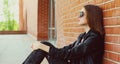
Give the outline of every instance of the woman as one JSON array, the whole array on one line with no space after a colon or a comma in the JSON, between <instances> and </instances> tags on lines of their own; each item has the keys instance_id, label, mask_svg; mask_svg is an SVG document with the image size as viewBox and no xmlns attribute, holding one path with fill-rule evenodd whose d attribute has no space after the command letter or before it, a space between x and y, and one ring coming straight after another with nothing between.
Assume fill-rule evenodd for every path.
<instances>
[{"instance_id":1,"label":"woman","mask_svg":"<svg viewBox=\"0 0 120 64\"><path fill-rule=\"evenodd\" d=\"M104 51L104 34L105 36L104 32L103 19L103 14L102 9L97 6L93 5L85 5L80 12L79 20L79 24L83 26L84 26L85 32L79 35L77 40L68 46L62 47L64 48L59 48L55 47L51 44L49 42L33 43L32 48L34 50L38 50L39 48L41 56L39 57L41 58L40 62L42 61L44 57L47 57L47 59L49 63L50 64L102 64L103 57Z\"/></svg>"}]
</instances>

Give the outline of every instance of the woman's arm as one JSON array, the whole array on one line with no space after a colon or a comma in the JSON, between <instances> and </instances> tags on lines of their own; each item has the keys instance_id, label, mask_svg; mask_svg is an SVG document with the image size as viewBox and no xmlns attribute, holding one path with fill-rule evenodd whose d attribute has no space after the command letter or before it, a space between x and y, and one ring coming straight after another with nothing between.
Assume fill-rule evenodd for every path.
<instances>
[{"instance_id":1,"label":"woman's arm","mask_svg":"<svg viewBox=\"0 0 120 64\"><path fill-rule=\"evenodd\" d=\"M47 52L49 52L50 47L39 42L34 42L36 43L33 43L31 47L33 49L31 50L41 49Z\"/></svg>"},{"instance_id":2,"label":"woman's arm","mask_svg":"<svg viewBox=\"0 0 120 64\"><path fill-rule=\"evenodd\" d=\"M46 46L46 44L45 45L38 42L37 43L33 43L33 44L36 44L34 47L37 47L37 49L39 48L40 49L44 50L44 51L48 52L50 56L63 59L67 58L68 55L69 55L70 51L71 48L73 48L74 44L76 43L76 41L71 44L67 46L65 46L63 48L57 48L53 46L52 47ZM81 39L84 34L81 34L79 36L78 39ZM34 48L33 48L34 49ZM36 48L35 49L36 49Z\"/></svg>"},{"instance_id":3,"label":"woman's arm","mask_svg":"<svg viewBox=\"0 0 120 64\"><path fill-rule=\"evenodd\" d=\"M41 49L48 53L50 48L50 46L45 45L41 43L40 44L39 49Z\"/></svg>"},{"instance_id":4,"label":"woman's arm","mask_svg":"<svg viewBox=\"0 0 120 64\"><path fill-rule=\"evenodd\" d=\"M84 41L85 42L80 45L70 48L67 48L70 46L67 47L66 45L65 47L60 49L56 48L51 48L49 52L50 55L57 58L66 59L75 59L79 58L83 56L90 55L88 54L94 53L98 51L101 51L97 49L99 48L100 50L101 45L102 42L98 42L102 39L98 38L100 37L96 35L92 35L90 36Z\"/></svg>"},{"instance_id":5,"label":"woman's arm","mask_svg":"<svg viewBox=\"0 0 120 64\"><path fill-rule=\"evenodd\" d=\"M51 46L46 45L45 43L41 43L39 42L33 43L32 48L33 50L40 49L44 50L44 51L48 52L48 54L52 57L64 59L65 57L66 59L68 52L69 54L68 50L72 48L74 45L76 41L75 42L67 46L65 46L62 48L57 48L53 46L52 47L52 43ZM46 43L51 44L49 42Z\"/></svg>"},{"instance_id":6,"label":"woman's arm","mask_svg":"<svg viewBox=\"0 0 120 64\"><path fill-rule=\"evenodd\" d=\"M50 47L49 51L49 55L52 57L62 59L66 59L69 53L69 50L75 45L76 41L71 44L67 46L65 46L62 48Z\"/></svg>"}]
</instances>

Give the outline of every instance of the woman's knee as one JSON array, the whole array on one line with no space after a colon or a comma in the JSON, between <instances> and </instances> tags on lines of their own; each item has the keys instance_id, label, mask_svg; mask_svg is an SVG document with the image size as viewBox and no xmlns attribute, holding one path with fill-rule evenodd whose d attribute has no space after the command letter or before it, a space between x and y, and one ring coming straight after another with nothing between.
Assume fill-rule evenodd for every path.
<instances>
[{"instance_id":1,"label":"woman's knee","mask_svg":"<svg viewBox=\"0 0 120 64\"><path fill-rule=\"evenodd\" d=\"M38 49L31 52L31 53L23 63L24 64L40 64L47 55L48 54L44 51L40 49Z\"/></svg>"}]
</instances>

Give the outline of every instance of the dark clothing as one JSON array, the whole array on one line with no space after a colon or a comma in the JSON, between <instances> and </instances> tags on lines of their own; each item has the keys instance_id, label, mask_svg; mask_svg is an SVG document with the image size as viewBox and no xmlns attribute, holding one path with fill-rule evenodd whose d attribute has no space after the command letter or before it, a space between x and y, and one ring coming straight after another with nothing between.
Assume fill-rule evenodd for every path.
<instances>
[{"instance_id":1,"label":"dark clothing","mask_svg":"<svg viewBox=\"0 0 120 64\"><path fill-rule=\"evenodd\" d=\"M49 63L50 64L102 64L103 57L104 51L104 37L103 37L98 33L92 30L91 29L88 33L84 33L80 34L77 40L73 43L68 46L66 46L62 48L59 49L55 47L48 42L40 42L46 45L50 46L49 54L48 52L47 55L44 51L40 51L38 52L42 54L39 54L40 59L40 63L42 61L44 57L46 57ZM32 64L36 63L31 59L33 58L37 59L37 56L36 58L34 57L36 53L31 56L27 58L29 59L25 61L24 64ZM39 64L38 62L37 64Z\"/></svg>"},{"instance_id":2,"label":"dark clothing","mask_svg":"<svg viewBox=\"0 0 120 64\"><path fill-rule=\"evenodd\" d=\"M45 57L47 56L47 53L44 51L40 49L38 49L33 51L30 53L30 54L22 64L40 64L44 58Z\"/></svg>"},{"instance_id":3,"label":"dark clothing","mask_svg":"<svg viewBox=\"0 0 120 64\"><path fill-rule=\"evenodd\" d=\"M103 64L102 63L103 56L104 50L104 37L103 37L98 33L92 30L90 30L87 34L85 33L81 34L78 38L74 43L69 45L70 46L66 46L60 49L54 47L50 47L49 56L54 59L57 61L52 62L54 63L50 62L50 64ZM64 63L60 62L58 63L57 60L62 60ZM81 41L83 38L84 40L81 42Z\"/></svg>"}]
</instances>

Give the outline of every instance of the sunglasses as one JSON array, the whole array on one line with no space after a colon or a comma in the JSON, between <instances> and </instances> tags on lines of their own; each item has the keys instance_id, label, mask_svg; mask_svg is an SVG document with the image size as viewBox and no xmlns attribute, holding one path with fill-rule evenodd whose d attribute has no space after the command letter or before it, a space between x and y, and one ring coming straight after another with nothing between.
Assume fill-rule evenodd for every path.
<instances>
[{"instance_id":1,"label":"sunglasses","mask_svg":"<svg viewBox=\"0 0 120 64\"><path fill-rule=\"evenodd\" d=\"M79 17L83 17L84 16L84 12L82 11L81 10L80 15Z\"/></svg>"}]
</instances>

